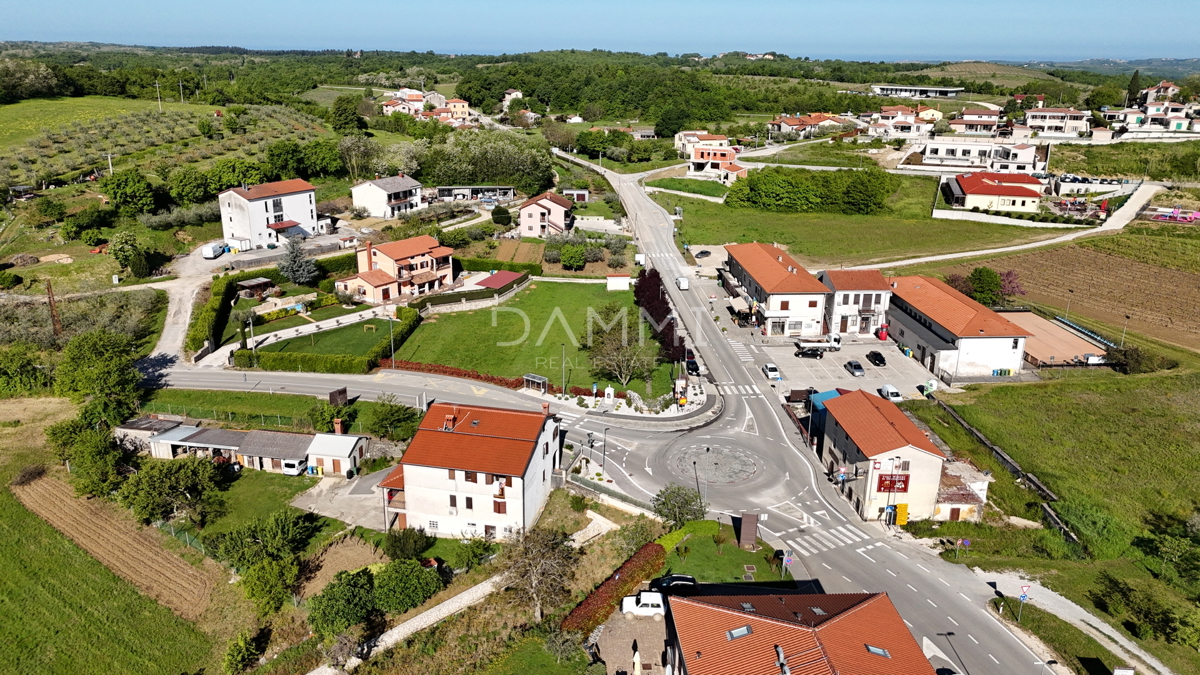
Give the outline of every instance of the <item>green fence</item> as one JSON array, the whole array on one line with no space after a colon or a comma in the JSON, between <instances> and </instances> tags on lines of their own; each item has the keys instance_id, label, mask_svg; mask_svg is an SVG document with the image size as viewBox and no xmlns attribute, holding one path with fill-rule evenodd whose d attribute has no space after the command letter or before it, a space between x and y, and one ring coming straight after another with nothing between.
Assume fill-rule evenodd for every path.
<instances>
[{"instance_id":1,"label":"green fence","mask_svg":"<svg viewBox=\"0 0 1200 675\"><path fill-rule=\"evenodd\" d=\"M206 556L209 556L202 542L188 531L184 529L175 527L172 523L157 520L154 524L159 530L173 537Z\"/></svg>"},{"instance_id":2,"label":"green fence","mask_svg":"<svg viewBox=\"0 0 1200 675\"><path fill-rule=\"evenodd\" d=\"M163 413L205 420L218 421L230 425L253 426L257 428L274 428L298 431L315 431L311 421L306 417L294 417L283 415L235 412L213 408L187 406L176 404L162 404L151 402L142 406L141 413ZM362 433L362 421L356 420L349 430L349 433Z\"/></svg>"}]
</instances>

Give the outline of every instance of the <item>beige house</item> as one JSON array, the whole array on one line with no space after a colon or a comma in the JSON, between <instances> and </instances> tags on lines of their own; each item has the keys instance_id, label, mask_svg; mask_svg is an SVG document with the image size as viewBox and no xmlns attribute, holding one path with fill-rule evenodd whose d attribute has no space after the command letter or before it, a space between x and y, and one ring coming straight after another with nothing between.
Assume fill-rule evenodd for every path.
<instances>
[{"instance_id":1,"label":"beige house","mask_svg":"<svg viewBox=\"0 0 1200 675\"><path fill-rule=\"evenodd\" d=\"M415 296L437 291L453 283L452 248L441 246L433 236L424 235L374 246L368 241L365 247L356 250L359 274L337 281L334 288L351 294L361 301L376 304L389 302L402 295Z\"/></svg>"},{"instance_id":2,"label":"beige house","mask_svg":"<svg viewBox=\"0 0 1200 675\"><path fill-rule=\"evenodd\" d=\"M943 196L950 205L967 209L998 210L1031 213L1037 212L1044 187L1039 180L1026 174L1010 173L973 172L959 175L945 181L942 185Z\"/></svg>"},{"instance_id":3,"label":"beige house","mask_svg":"<svg viewBox=\"0 0 1200 675\"><path fill-rule=\"evenodd\" d=\"M544 238L550 235L565 233L573 224L573 203L561 195L551 192L546 192L528 200L519 207L519 232L521 236Z\"/></svg>"},{"instance_id":4,"label":"beige house","mask_svg":"<svg viewBox=\"0 0 1200 675\"><path fill-rule=\"evenodd\" d=\"M861 390L856 390L824 401L827 412L823 460L826 471L833 476L840 492L864 520L885 520L892 522L889 507L906 510L909 518L915 520L932 518L935 514L945 455L933 443L895 404Z\"/></svg>"},{"instance_id":5,"label":"beige house","mask_svg":"<svg viewBox=\"0 0 1200 675\"><path fill-rule=\"evenodd\" d=\"M931 122L935 122L944 118L944 113L937 109L922 105L917 106L916 117Z\"/></svg>"},{"instance_id":6,"label":"beige house","mask_svg":"<svg viewBox=\"0 0 1200 675\"><path fill-rule=\"evenodd\" d=\"M468 103L466 100L455 98L446 100L445 107L449 108L451 114L454 119L467 119L470 115Z\"/></svg>"}]
</instances>

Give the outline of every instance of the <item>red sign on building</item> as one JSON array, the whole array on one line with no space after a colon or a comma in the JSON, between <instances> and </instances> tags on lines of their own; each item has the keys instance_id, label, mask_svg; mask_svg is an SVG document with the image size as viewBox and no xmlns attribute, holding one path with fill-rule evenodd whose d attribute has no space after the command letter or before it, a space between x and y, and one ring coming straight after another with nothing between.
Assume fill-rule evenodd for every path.
<instances>
[{"instance_id":1,"label":"red sign on building","mask_svg":"<svg viewBox=\"0 0 1200 675\"><path fill-rule=\"evenodd\" d=\"M878 484L877 491L883 493L906 493L908 490L908 474L880 474L878 480Z\"/></svg>"}]
</instances>

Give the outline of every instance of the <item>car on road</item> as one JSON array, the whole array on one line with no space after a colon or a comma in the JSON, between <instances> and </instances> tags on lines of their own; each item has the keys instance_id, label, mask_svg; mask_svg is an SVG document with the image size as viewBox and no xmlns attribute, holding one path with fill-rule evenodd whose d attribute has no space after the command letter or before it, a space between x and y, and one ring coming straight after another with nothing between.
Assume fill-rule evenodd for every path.
<instances>
[{"instance_id":1,"label":"car on road","mask_svg":"<svg viewBox=\"0 0 1200 675\"><path fill-rule=\"evenodd\" d=\"M772 363L767 363L762 366L762 371L768 380L783 380L781 373L776 365Z\"/></svg>"},{"instance_id":2,"label":"car on road","mask_svg":"<svg viewBox=\"0 0 1200 675\"><path fill-rule=\"evenodd\" d=\"M867 353L866 358L872 365L879 367L887 366L885 356L880 351L871 351Z\"/></svg>"},{"instance_id":3,"label":"car on road","mask_svg":"<svg viewBox=\"0 0 1200 675\"><path fill-rule=\"evenodd\" d=\"M844 367L853 377L865 377L865 371L860 362L856 360L849 360Z\"/></svg>"},{"instance_id":4,"label":"car on road","mask_svg":"<svg viewBox=\"0 0 1200 675\"><path fill-rule=\"evenodd\" d=\"M642 591L635 595L624 597L621 604L621 612L626 619L632 619L637 616L650 616L656 621L662 621L665 613L663 594L656 592Z\"/></svg>"},{"instance_id":5,"label":"car on road","mask_svg":"<svg viewBox=\"0 0 1200 675\"><path fill-rule=\"evenodd\" d=\"M903 397L897 388L889 384L885 384L878 390L881 397L889 401L895 402L899 402L903 400Z\"/></svg>"},{"instance_id":6,"label":"car on road","mask_svg":"<svg viewBox=\"0 0 1200 675\"><path fill-rule=\"evenodd\" d=\"M702 250L695 253L694 258L697 259L702 259L711 256L711 251L706 250Z\"/></svg>"},{"instance_id":7,"label":"car on road","mask_svg":"<svg viewBox=\"0 0 1200 675\"><path fill-rule=\"evenodd\" d=\"M823 359L824 355L824 350L817 348L803 348L805 349L800 349L795 352L796 357L804 358Z\"/></svg>"},{"instance_id":8,"label":"car on road","mask_svg":"<svg viewBox=\"0 0 1200 675\"><path fill-rule=\"evenodd\" d=\"M686 291L689 290L689 281L687 277L681 277L676 278L675 282L678 289L682 291Z\"/></svg>"},{"instance_id":9,"label":"car on road","mask_svg":"<svg viewBox=\"0 0 1200 675\"><path fill-rule=\"evenodd\" d=\"M694 376L700 376L700 368L698 362L694 360L687 360L686 363L686 371L689 375Z\"/></svg>"},{"instance_id":10,"label":"car on road","mask_svg":"<svg viewBox=\"0 0 1200 675\"><path fill-rule=\"evenodd\" d=\"M697 582L695 578L689 575L681 574L670 574L651 581L650 588L655 591L672 594L682 594L693 591L697 589Z\"/></svg>"}]
</instances>

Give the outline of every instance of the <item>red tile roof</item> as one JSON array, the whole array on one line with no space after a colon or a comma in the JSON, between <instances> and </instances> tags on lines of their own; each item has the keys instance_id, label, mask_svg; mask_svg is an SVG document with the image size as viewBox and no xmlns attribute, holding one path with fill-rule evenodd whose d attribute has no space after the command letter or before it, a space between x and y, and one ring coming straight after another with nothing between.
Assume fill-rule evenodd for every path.
<instances>
[{"instance_id":1,"label":"red tile roof","mask_svg":"<svg viewBox=\"0 0 1200 675\"><path fill-rule=\"evenodd\" d=\"M1041 197L1040 182L1036 179L1024 174L1002 174L982 172L957 175L954 179L965 194L1037 198ZM1018 183L1029 185L1037 185L1038 188L1027 187L1011 184Z\"/></svg>"},{"instance_id":2,"label":"red tile roof","mask_svg":"<svg viewBox=\"0 0 1200 675\"><path fill-rule=\"evenodd\" d=\"M860 290L878 291L891 290L890 286L879 270L827 270L824 274L833 285L833 290Z\"/></svg>"},{"instance_id":3,"label":"red tile roof","mask_svg":"<svg viewBox=\"0 0 1200 675\"><path fill-rule=\"evenodd\" d=\"M722 135L706 134L697 135L697 139L703 141L709 141L728 140L727 136Z\"/></svg>"},{"instance_id":4,"label":"red tile roof","mask_svg":"<svg viewBox=\"0 0 1200 675\"><path fill-rule=\"evenodd\" d=\"M396 277L383 270L374 269L358 273L355 277L350 277L342 281L348 282L354 279L360 279L372 287L381 287L398 282Z\"/></svg>"},{"instance_id":5,"label":"red tile roof","mask_svg":"<svg viewBox=\"0 0 1200 675\"><path fill-rule=\"evenodd\" d=\"M447 103L467 103L467 101L462 99L454 98L453 99L449 99L448 98Z\"/></svg>"},{"instance_id":6,"label":"red tile roof","mask_svg":"<svg viewBox=\"0 0 1200 675\"><path fill-rule=\"evenodd\" d=\"M739 165L731 162L726 166L724 170L735 173L746 171L746 168Z\"/></svg>"},{"instance_id":7,"label":"red tile roof","mask_svg":"<svg viewBox=\"0 0 1200 675\"><path fill-rule=\"evenodd\" d=\"M521 276L521 274L513 271L500 270L476 284L481 287L495 289L499 288Z\"/></svg>"},{"instance_id":8,"label":"red tile roof","mask_svg":"<svg viewBox=\"0 0 1200 675\"><path fill-rule=\"evenodd\" d=\"M1021 327L952 288L940 280L923 276L890 277L889 280L893 285L893 294L953 334L959 337L1030 337L1030 333Z\"/></svg>"},{"instance_id":9,"label":"red tile roof","mask_svg":"<svg viewBox=\"0 0 1200 675\"><path fill-rule=\"evenodd\" d=\"M286 220L275 223L268 223L268 228L279 231L300 225L297 221L291 220Z\"/></svg>"},{"instance_id":10,"label":"red tile roof","mask_svg":"<svg viewBox=\"0 0 1200 675\"><path fill-rule=\"evenodd\" d=\"M543 200L547 200L564 208L569 209L573 207L573 202L560 195L549 191L529 199L518 208L523 210L525 207L533 205Z\"/></svg>"},{"instance_id":11,"label":"red tile roof","mask_svg":"<svg viewBox=\"0 0 1200 675\"><path fill-rule=\"evenodd\" d=\"M689 675L778 675L781 671L775 646L780 648L792 675L931 675L935 672L885 594L840 594L830 595L787 593L735 596L670 597L668 601L684 665ZM750 633L731 639L729 631L749 626ZM867 650L867 644L886 650L889 656L874 655Z\"/></svg>"},{"instance_id":12,"label":"red tile roof","mask_svg":"<svg viewBox=\"0 0 1200 675\"><path fill-rule=\"evenodd\" d=\"M509 476L522 476L536 448L535 444L549 415L545 413L446 403L436 403L430 406L400 464L467 470ZM448 415L454 416L453 430L443 430Z\"/></svg>"},{"instance_id":13,"label":"red tile roof","mask_svg":"<svg viewBox=\"0 0 1200 675\"><path fill-rule=\"evenodd\" d=\"M969 115L976 115L998 117L1001 111L986 109L964 109L961 114L962 116Z\"/></svg>"},{"instance_id":14,"label":"red tile roof","mask_svg":"<svg viewBox=\"0 0 1200 675\"><path fill-rule=\"evenodd\" d=\"M437 257L451 253L453 249L442 248L435 238L429 235L423 235L382 244L372 247L392 260L399 261L422 255L430 255ZM444 253L437 252L446 249Z\"/></svg>"},{"instance_id":15,"label":"red tile roof","mask_svg":"<svg viewBox=\"0 0 1200 675\"><path fill-rule=\"evenodd\" d=\"M767 293L828 293L827 288L788 254L775 246L759 243L725 245L727 252Z\"/></svg>"},{"instance_id":16,"label":"red tile roof","mask_svg":"<svg viewBox=\"0 0 1200 675\"><path fill-rule=\"evenodd\" d=\"M248 200L255 200L286 195L315 190L314 186L302 179L292 179L283 181L259 184L245 189L241 188L233 188L225 192L231 191Z\"/></svg>"},{"instance_id":17,"label":"red tile roof","mask_svg":"<svg viewBox=\"0 0 1200 675\"><path fill-rule=\"evenodd\" d=\"M403 490L405 486L404 479L403 466L402 464L395 467L378 485L383 488L389 488Z\"/></svg>"},{"instance_id":18,"label":"red tile roof","mask_svg":"<svg viewBox=\"0 0 1200 675\"><path fill-rule=\"evenodd\" d=\"M866 457L873 457L911 445L940 457L945 456L904 414L894 403L859 390L824 401L826 408Z\"/></svg>"}]
</instances>

